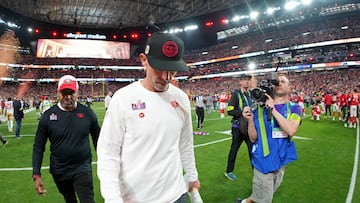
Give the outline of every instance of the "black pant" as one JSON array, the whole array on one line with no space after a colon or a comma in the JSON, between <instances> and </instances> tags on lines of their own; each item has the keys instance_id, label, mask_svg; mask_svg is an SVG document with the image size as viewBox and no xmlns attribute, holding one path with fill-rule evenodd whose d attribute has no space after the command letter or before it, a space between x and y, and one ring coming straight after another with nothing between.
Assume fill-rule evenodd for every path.
<instances>
[{"instance_id":1,"label":"black pant","mask_svg":"<svg viewBox=\"0 0 360 203\"><path fill-rule=\"evenodd\" d=\"M325 115L326 117L328 112L329 112L329 116L332 116L331 107L331 105L325 105Z\"/></svg>"},{"instance_id":2,"label":"black pant","mask_svg":"<svg viewBox=\"0 0 360 203\"><path fill-rule=\"evenodd\" d=\"M187 195L188 197L187 193L185 193L181 196L179 196L181 197L177 199L174 203L187 203Z\"/></svg>"},{"instance_id":3,"label":"black pant","mask_svg":"<svg viewBox=\"0 0 360 203\"><path fill-rule=\"evenodd\" d=\"M349 111L349 107L346 105L341 108L342 114L342 118L343 120L347 119L348 115L347 115Z\"/></svg>"},{"instance_id":4,"label":"black pant","mask_svg":"<svg viewBox=\"0 0 360 203\"><path fill-rule=\"evenodd\" d=\"M68 174L61 175L57 175L53 174L53 179L56 184L59 191L64 197L66 203L77 203L76 195L76 193L81 203L93 203L94 201L93 182L92 172L90 171L88 172L83 172L78 174L72 175L66 175Z\"/></svg>"},{"instance_id":5,"label":"black pant","mask_svg":"<svg viewBox=\"0 0 360 203\"><path fill-rule=\"evenodd\" d=\"M232 128L232 142L228 157L228 162L226 172L233 172L236 159L236 158L238 151L243 141L245 140L246 143L248 148L248 154L250 162L251 160L251 156L252 144L247 134L241 134L239 130L239 128Z\"/></svg>"},{"instance_id":6,"label":"black pant","mask_svg":"<svg viewBox=\"0 0 360 203\"><path fill-rule=\"evenodd\" d=\"M204 120L204 107L196 107L197 123L197 128L201 128L203 124Z\"/></svg>"}]
</instances>

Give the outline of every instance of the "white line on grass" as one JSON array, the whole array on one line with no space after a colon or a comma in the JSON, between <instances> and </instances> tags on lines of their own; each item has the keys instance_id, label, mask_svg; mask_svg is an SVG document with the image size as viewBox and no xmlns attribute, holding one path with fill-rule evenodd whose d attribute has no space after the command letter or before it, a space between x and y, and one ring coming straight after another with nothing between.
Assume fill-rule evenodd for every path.
<instances>
[{"instance_id":1,"label":"white line on grass","mask_svg":"<svg viewBox=\"0 0 360 203\"><path fill-rule=\"evenodd\" d=\"M0 171L28 171L33 169L30 167L26 167L24 168L0 168ZM230 138L232 137L228 138L227 138L214 141L202 144L196 145L193 147L195 148L209 145L221 142L226 141L233 138ZM49 166L44 166L40 169L49 169ZM92 162L92 164L96 164L98 162ZM35 136L33 135L26 135L29 136Z\"/></svg>"},{"instance_id":2,"label":"white line on grass","mask_svg":"<svg viewBox=\"0 0 360 203\"><path fill-rule=\"evenodd\" d=\"M356 146L355 151L354 162L352 174L351 181L349 188L348 194L347 196L346 203L351 203L352 201L353 194L355 189L356 179L358 166L359 152L359 125L357 126L356 141Z\"/></svg>"},{"instance_id":3,"label":"white line on grass","mask_svg":"<svg viewBox=\"0 0 360 203\"><path fill-rule=\"evenodd\" d=\"M201 144L195 145L194 148L205 146L217 143L226 141L233 138L230 137L228 138L226 138L214 141Z\"/></svg>"}]
</instances>

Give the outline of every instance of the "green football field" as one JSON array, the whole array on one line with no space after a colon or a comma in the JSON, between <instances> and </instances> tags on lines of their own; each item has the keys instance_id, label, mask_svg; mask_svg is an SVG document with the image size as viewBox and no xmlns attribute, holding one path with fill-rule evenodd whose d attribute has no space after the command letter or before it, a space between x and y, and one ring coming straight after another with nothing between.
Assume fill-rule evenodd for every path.
<instances>
[{"instance_id":1,"label":"green football field","mask_svg":"<svg viewBox=\"0 0 360 203\"><path fill-rule=\"evenodd\" d=\"M360 202L360 178L358 168L359 128L355 129L344 128L342 122L322 117L320 121L313 121L308 118L304 118L299 130L296 134L295 141L299 159L287 166L283 183L274 196L273 203L319 203ZM201 194L205 203L233 203L237 197L246 197L251 193L252 177L251 167L247 156L246 145L242 145L239 151L234 173L238 176L238 181L230 181L225 178L224 173L226 166L228 152L231 142L230 129L231 125L229 116L221 119L218 112L205 115L205 122L202 131L208 133L207 135L194 135L196 161L201 183ZM49 157L49 150L47 149L44 157L42 175L47 192L46 197L41 197L36 194L31 176L32 172L31 165L32 147L38 121L36 112L32 111L25 115L21 132L22 138L16 140L14 135L7 132L6 124L0 125L0 130L7 138L10 144L5 148L0 148L0 203L40 203L45 202L52 203L65 202L57 190L48 169ZM95 194L96 202L103 202L100 192L98 179L96 175L96 155L93 150L93 163ZM98 116L100 125L104 115L103 103L96 103L92 107ZM197 132L195 122L193 122L195 132ZM195 114L192 119L195 121Z\"/></svg>"}]
</instances>

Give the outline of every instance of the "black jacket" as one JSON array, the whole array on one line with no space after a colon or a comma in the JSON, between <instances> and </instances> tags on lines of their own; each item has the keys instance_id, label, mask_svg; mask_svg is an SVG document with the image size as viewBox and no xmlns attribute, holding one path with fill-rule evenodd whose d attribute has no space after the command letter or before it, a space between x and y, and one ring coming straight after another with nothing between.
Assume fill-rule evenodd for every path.
<instances>
[{"instance_id":1,"label":"black jacket","mask_svg":"<svg viewBox=\"0 0 360 203\"><path fill-rule=\"evenodd\" d=\"M232 94L230 99L228 103L227 111L228 115L234 116L233 117L234 119L238 119L242 117L242 111L245 106L251 106L252 102L250 91L244 93L240 88L239 90L235 90ZM243 105L242 107L240 107L239 103L240 105L239 96L242 101Z\"/></svg>"},{"instance_id":2,"label":"black jacket","mask_svg":"<svg viewBox=\"0 0 360 203\"><path fill-rule=\"evenodd\" d=\"M56 105L52 107L44 113L39 122L34 142L32 159L33 169L33 175L40 175L40 171L47 140L50 140L50 172L53 174L75 174L87 171L91 171L91 161L92 157L89 139L89 134L91 134L93 144L96 150L96 146L100 130L97 118L93 111L78 102L74 111L63 111Z\"/></svg>"},{"instance_id":3,"label":"black jacket","mask_svg":"<svg viewBox=\"0 0 360 203\"><path fill-rule=\"evenodd\" d=\"M24 114L23 109L21 105L21 102L18 100L14 100L13 103L14 112L14 116L15 120L22 120L20 119L24 118Z\"/></svg>"}]
</instances>

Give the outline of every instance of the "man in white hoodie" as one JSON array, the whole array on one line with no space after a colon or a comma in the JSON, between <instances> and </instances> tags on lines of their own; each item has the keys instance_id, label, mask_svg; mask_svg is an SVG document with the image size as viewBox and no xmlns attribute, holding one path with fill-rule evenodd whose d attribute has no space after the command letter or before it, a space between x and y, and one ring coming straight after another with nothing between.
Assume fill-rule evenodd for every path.
<instances>
[{"instance_id":1,"label":"man in white hoodie","mask_svg":"<svg viewBox=\"0 0 360 203\"><path fill-rule=\"evenodd\" d=\"M139 203L183 203L187 201L187 192L191 192L195 188L200 190L200 184L195 163L190 103L188 96L180 89L170 83L177 71L187 71L188 68L182 59L184 48L183 41L179 38L172 34L155 33L148 39L145 51L139 55L140 60L146 71L146 76L143 80L135 82L115 92L106 113L101 130L97 146L98 164L97 170L100 181L100 189L106 203L120 203L124 202ZM186 178L189 182L185 183L183 175L184 170Z\"/></svg>"}]
</instances>

